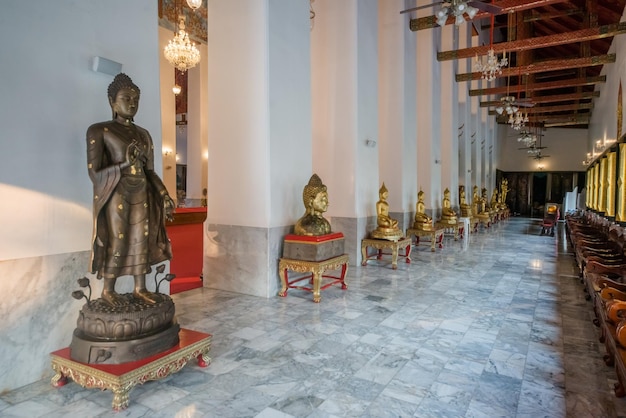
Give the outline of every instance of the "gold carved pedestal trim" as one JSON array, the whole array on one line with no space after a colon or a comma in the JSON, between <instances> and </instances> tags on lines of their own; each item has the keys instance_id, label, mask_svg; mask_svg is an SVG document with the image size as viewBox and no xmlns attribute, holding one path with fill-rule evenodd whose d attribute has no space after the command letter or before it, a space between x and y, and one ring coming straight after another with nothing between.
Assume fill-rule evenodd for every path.
<instances>
[{"instance_id":1,"label":"gold carved pedestal trim","mask_svg":"<svg viewBox=\"0 0 626 418\"><path fill-rule=\"evenodd\" d=\"M146 359L127 363L113 365L101 364L88 364L75 361L70 358L70 351L69 347L51 353L51 366L56 373L51 380L52 386L59 387L65 385L69 378L81 386L87 388L94 388L113 391L112 409L116 411L126 409L129 404L129 392L135 386L149 381L162 379L180 370L192 359L197 359L199 367L205 367L209 365L211 360L208 356L211 343L211 335L182 328L179 333L180 343L175 347L163 353L152 356Z\"/></svg>"},{"instance_id":2,"label":"gold carved pedestal trim","mask_svg":"<svg viewBox=\"0 0 626 418\"><path fill-rule=\"evenodd\" d=\"M345 277L348 269L349 257L345 254L322 261L309 261L281 258L279 261L279 267L278 272L282 286L278 296L286 297L289 288L291 288L313 292L313 301L318 304L321 300L321 291L335 284L341 284L341 287L344 291L348 287L345 281ZM298 277L290 281L288 275L289 270L299 273L310 273L303 277ZM340 276L324 275L324 272L328 270L337 270L341 269ZM301 286L295 284L304 280L308 280L313 286ZM324 278L332 280L328 283L321 285Z\"/></svg>"},{"instance_id":3,"label":"gold carved pedestal trim","mask_svg":"<svg viewBox=\"0 0 626 418\"><path fill-rule=\"evenodd\" d=\"M457 241L460 235L462 238L464 231L464 225L461 221L454 224L443 222L436 222L436 229L444 229L444 234L450 232L453 236L455 241Z\"/></svg>"},{"instance_id":4,"label":"gold carved pedestal trim","mask_svg":"<svg viewBox=\"0 0 626 418\"><path fill-rule=\"evenodd\" d=\"M406 236L410 238L415 235L416 239L416 246L419 246L421 237L429 237L430 241L431 251L435 251L437 245L440 249L443 248L443 243L444 229L442 228L430 230L425 230L410 228L406 230Z\"/></svg>"},{"instance_id":5,"label":"gold carved pedestal trim","mask_svg":"<svg viewBox=\"0 0 626 418\"><path fill-rule=\"evenodd\" d=\"M362 265L365 266L368 260L375 258L381 260L383 255L389 255L389 253L384 253L384 249L390 249L392 258L392 269L397 269L397 261L400 247L405 249L404 254L401 254L407 264L411 262L410 256L411 252L411 237L406 237L395 241L379 239L366 238L362 240L361 248L362 256ZM378 251L372 255L368 255L368 247L374 248Z\"/></svg>"}]
</instances>

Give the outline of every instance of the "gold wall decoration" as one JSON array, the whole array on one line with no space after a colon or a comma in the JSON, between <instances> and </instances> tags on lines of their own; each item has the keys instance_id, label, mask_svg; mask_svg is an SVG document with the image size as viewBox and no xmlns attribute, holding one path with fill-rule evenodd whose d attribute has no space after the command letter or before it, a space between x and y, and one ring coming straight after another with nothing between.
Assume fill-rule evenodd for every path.
<instances>
[{"instance_id":1,"label":"gold wall decoration","mask_svg":"<svg viewBox=\"0 0 626 418\"><path fill-rule=\"evenodd\" d=\"M598 180L599 164L597 163L593 165L592 170L592 190L591 207L593 210L597 210L598 184Z\"/></svg>"},{"instance_id":2,"label":"gold wall decoration","mask_svg":"<svg viewBox=\"0 0 626 418\"><path fill-rule=\"evenodd\" d=\"M617 131L616 138L620 140L622 133L623 112L622 95L622 88L621 79L620 81L618 94L617 113Z\"/></svg>"},{"instance_id":3,"label":"gold wall decoration","mask_svg":"<svg viewBox=\"0 0 626 418\"><path fill-rule=\"evenodd\" d=\"M586 208L590 208L591 187L591 168L588 168L586 172L585 185L585 191L586 189L585 198L585 204Z\"/></svg>"},{"instance_id":4,"label":"gold wall decoration","mask_svg":"<svg viewBox=\"0 0 626 418\"><path fill-rule=\"evenodd\" d=\"M606 208L605 212L606 216L615 217L616 186L616 164L617 152L611 152L607 154L607 170L606 181L607 185L606 192L607 199L606 200Z\"/></svg>"},{"instance_id":5,"label":"gold wall decoration","mask_svg":"<svg viewBox=\"0 0 626 418\"><path fill-rule=\"evenodd\" d=\"M200 8L193 10L188 6L185 0L158 0L158 11L159 25L174 32L176 31L176 24L180 15L185 16L185 29L191 40L200 43L207 44L207 20L208 14L207 7L203 4Z\"/></svg>"},{"instance_id":6,"label":"gold wall decoration","mask_svg":"<svg viewBox=\"0 0 626 418\"><path fill-rule=\"evenodd\" d=\"M616 221L622 222L626 222L626 184L625 186L626 178L626 144L622 142L619 146L619 162L617 174L617 206Z\"/></svg>"},{"instance_id":7,"label":"gold wall decoration","mask_svg":"<svg viewBox=\"0 0 626 418\"><path fill-rule=\"evenodd\" d=\"M607 192L607 156L601 158L599 165L599 169L597 177L598 181L597 189L597 210L600 212L606 212Z\"/></svg>"}]
</instances>

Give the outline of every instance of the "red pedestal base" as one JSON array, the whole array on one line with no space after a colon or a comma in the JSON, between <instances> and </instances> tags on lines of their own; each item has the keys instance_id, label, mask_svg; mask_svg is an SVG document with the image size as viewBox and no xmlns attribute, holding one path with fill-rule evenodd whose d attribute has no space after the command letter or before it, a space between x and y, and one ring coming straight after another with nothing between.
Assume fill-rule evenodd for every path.
<instances>
[{"instance_id":1,"label":"red pedestal base","mask_svg":"<svg viewBox=\"0 0 626 418\"><path fill-rule=\"evenodd\" d=\"M71 359L69 346L51 353L52 368L56 373L51 382L54 387L61 387L68 383L68 378L85 388L98 388L102 390L110 390L114 393L112 407L116 411L126 409L129 403L129 392L135 385L145 383L146 381L162 379L180 370L192 359L197 359L199 367L207 367L210 363L209 352L211 341L211 335L182 328L179 333L180 341L178 345L162 353L137 361L120 364L99 365L82 363Z\"/></svg>"}]
</instances>

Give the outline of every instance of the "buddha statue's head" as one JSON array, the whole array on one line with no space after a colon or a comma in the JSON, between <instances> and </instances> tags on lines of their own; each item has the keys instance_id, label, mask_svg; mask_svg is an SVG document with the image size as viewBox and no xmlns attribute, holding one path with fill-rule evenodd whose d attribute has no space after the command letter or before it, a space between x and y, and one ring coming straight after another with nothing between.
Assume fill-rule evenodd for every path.
<instances>
[{"instance_id":1,"label":"buddha statue's head","mask_svg":"<svg viewBox=\"0 0 626 418\"><path fill-rule=\"evenodd\" d=\"M423 202L424 200L424 194L423 190L420 189L418 193L418 200L419 202Z\"/></svg>"},{"instance_id":2,"label":"buddha statue's head","mask_svg":"<svg viewBox=\"0 0 626 418\"><path fill-rule=\"evenodd\" d=\"M127 75L123 73L118 73L108 87L107 93L114 118L119 114L122 116L131 120L137 111L140 90L138 86L134 84L131 78ZM134 102L131 104L128 97L124 97L118 100L118 94L121 94L133 97Z\"/></svg>"},{"instance_id":3,"label":"buddha statue's head","mask_svg":"<svg viewBox=\"0 0 626 418\"><path fill-rule=\"evenodd\" d=\"M328 200L327 187L322 182L320 178L317 174L313 174L308 183L303 190L303 202L308 213L319 214L327 211L328 207Z\"/></svg>"},{"instance_id":4,"label":"buddha statue's head","mask_svg":"<svg viewBox=\"0 0 626 418\"><path fill-rule=\"evenodd\" d=\"M444 197L449 199L450 195L450 192L448 188L447 187L444 191Z\"/></svg>"},{"instance_id":5,"label":"buddha statue's head","mask_svg":"<svg viewBox=\"0 0 626 418\"><path fill-rule=\"evenodd\" d=\"M388 190L383 182L381 187L379 190L379 196L381 200L386 200L386 199L388 196Z\"/></svg>"}]
</instances>

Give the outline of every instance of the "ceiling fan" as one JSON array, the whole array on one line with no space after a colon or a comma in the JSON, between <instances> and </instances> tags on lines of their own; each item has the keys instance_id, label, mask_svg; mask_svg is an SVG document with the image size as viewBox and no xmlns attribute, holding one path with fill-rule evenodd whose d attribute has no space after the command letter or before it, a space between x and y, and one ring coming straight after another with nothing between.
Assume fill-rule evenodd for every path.
<instances>
[{"instance_id":1,"label":"ceiling fan","mask_svg":"<svg viewBox=\"0 0 626 418\"><path fill-rule=\"evenodd\" d=\"M517 99L513 96L504 96L500 98L501 102L501 105L495 108L496 112L501 115L506 111L506 114L510 115L518 111L520 107L533 107L534 105L529 98Z\"/></svg>"},{"instance_id":2,"label":"ceiling fan","mask_svg":"<svg viewBox=\"0 0 626 418\"><path fill-rule=\"evenodd\" d=\"M455 16L455 25L459 25L465 22L464 14L467 14L470 20L480 11L482 11L493 14L501 14L502 8L491 3L486 3L482 1L474 0L444 0L442 1L436 2L403 10L400 12L401 14L438 5L442 7L437 13L437 22L440 26L444 26L449 16Z\"/></svg>"},{"instance_id":3,"label":"ceiling fan","mask_svg":"<svg viewBox=\"0 0 626 418\"><path fill-rule=\"evenodd\" d=\"M539 149L534 155L529 155L529 158L533 158L533 159L538 161L544 158L548 158L551 156L547 155L543 155Z\"/></svg>"},{"instance_id":4,"label":"ceiling fan","mask_svg":"<svg viewBox=\"0 0 626 418\"><path fill-rule=\"evenodd\" d=\"M517 149L521 150L544 149L548 147L537 146L536 144L539 137L544 135L540 133L534 133L526 130L520 132L517 141L526 145L527 146Z\"/></svg>"},{"instance_id":5,"label":"ceiling fan","mask_svg":"<svg viewBox=\"0 0 626 418\"><path fill-rule=\"evenodd\" d=\"M518 149L523 150L527 150L528 156L529 158L533 158L535 160L540 160L549 157L549 155L543 155L542 150L548 147L541 145L541 137L544 135L539 132L534 136L535 142L527 147Z\"/></svg>"}]
</instances>

